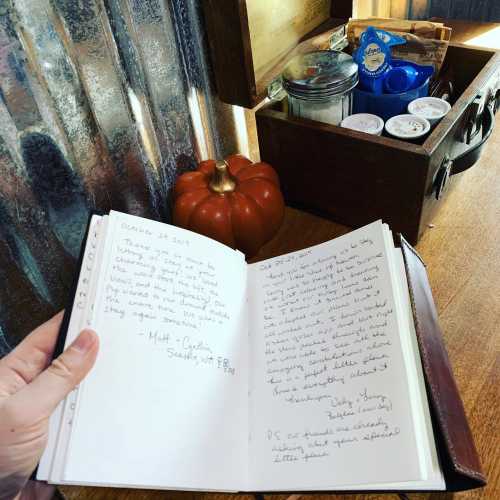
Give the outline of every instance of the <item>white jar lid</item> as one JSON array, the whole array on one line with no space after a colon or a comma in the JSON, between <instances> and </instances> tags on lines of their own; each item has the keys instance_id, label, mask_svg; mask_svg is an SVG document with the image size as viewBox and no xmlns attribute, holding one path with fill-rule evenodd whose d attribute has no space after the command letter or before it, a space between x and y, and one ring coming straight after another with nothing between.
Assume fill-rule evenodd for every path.
<instances>
[{"instance_id":1,"label":"white jar lid","mask_svg":"<svg viewBox=\"0 0 500 500\"><path fill-rule=\"evenodd\" d=\"M423 97L414 100L408 104L408 113L431 120L439 120L447 114L451 108L451 105L443 99L435 97Z\"/></svg>"},{"instance_id":2,"label":"white jar lid","mask_svg":"<svg viewBox=\"0 0 500 500\"><path fill-rule=\"evenodd\" d=\"M378 116L373 114L365 113L357 113L349 116L343 119L340 125L342 127L364 132L369 134L380 135L384 127L384 121Z\"/></svg>"},{"instance_id":3,"label":"white jar lid","mask_svg":"<svg viewBox=\"0 0 500 500\"><path fill-rule=\"evenodd\" d=\"M386 122L385 127L386 131L393 136L403 139L415 139L423 136L429 132L430 128L430 124L428 120L420 116L409 114L405 114L401 115L398 115L391 118Z\"/></svg>"}]
</instances>

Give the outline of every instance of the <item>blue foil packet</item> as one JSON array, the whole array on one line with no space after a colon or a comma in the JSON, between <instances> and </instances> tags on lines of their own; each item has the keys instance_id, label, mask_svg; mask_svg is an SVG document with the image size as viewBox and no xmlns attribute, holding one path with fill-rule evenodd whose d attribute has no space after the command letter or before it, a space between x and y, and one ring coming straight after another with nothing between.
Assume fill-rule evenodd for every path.
<instances>
[{"instance_id":1,"label":"blue foil packet","mask_svg":"<svg viewBox=\"0 0 500 500\"><path fill-rule=\"evenodd\" d=\"M381 40L389 47L405 44L406 43L406 39L400 36L391 33L384 30L374 28L376 33ZM366 32L366 31L362 33L360 42L361 42Z\"/></svg>"},{"instance_id":2,"label":"blue foil packet","mask_svg":"<svg viewBox=\"0 0 500 500\"><path fill-rule=\"evenodd\" d=\"M419 87L427 81L434 73L434 67L431 65L420 65L411 61L393 59L392 61L390 70L384 75L384 92L395 94L405 92Z\"/></svg>"},{"instance_id":3,"label":"blue foil packet","mask_svg":"<svg viewBox=\"0 0 500 500\"><path fill-rule=\"evenodd\" d=\"M390 70L392 58L390 48L377 33L377 30L370 25L360 38L360 47L354 52L353 57L358 66L359 76L359 84L362 89L369 91L375 94L382 94L385 74Z\"/></svg>"}]
</instances>

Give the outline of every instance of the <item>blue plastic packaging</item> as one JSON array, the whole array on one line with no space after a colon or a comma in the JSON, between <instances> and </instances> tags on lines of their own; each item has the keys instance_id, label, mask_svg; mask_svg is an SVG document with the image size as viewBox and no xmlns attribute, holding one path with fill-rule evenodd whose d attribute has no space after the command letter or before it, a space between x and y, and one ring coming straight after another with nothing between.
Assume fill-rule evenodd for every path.
<instances>
[{"instance_id":1,"label":"blue plastic packaging","mask_svg":"<svg viewBox=\"0 0 500 500\"><path fill-rule=\"evenodd\" d=\"M373 27L369 26L360 38L360 47L354 52L353 57L358 66L359 76L359 87L375 94L382 94L383 88L384 77L391 67L391 54L389 46L381 39Z\"/></svg>"},{"instance_id":2,"label":"blue plastic packaging","mask_svg":"<svg viewBox=\"0 0 500 500\"><path fill-rule=\"evenodd\" d=\"M416 88L403 93L395 94L384 94L376 95L371 92L356 88L353 91L353 108L352 113L371 113L379 116L385 121L396 115L407 113L407 107L410 102L420 97L428 96L429 78L422 84Z\"/></svg>"},{"instance_id":3,"label":"blue plastic packaging","mask_svg":"<svg viewBox=\"0 0 500 500\"><path fill-rule=\"evenodd\" d=\"M433 66L422 66L411 61L392 59L390 45L406 43L405 39L384 31L369 26L360 38L360 47L354 52L353 57L358 65L359 77L359 84L354 90L353 113L368 113L377 115L386 121L393 116L406 113L407 106L411 101L428 95L429 80L434 71Z\"/></svg>"},{"instance_id":4,"label":"blue plastic packaging","mask_svg":"<svg viewBox=\"0 0 500 500\"><path fill-rule=\"evenodd\" d=\"M384 30L374 28L377 35L388 47L392 47L392 46L405 44L406 42L405 38L391 33ZM362 42L363 38L365 35L366 31L361 34L361 38L360 42Z\"/></svg>"},{"instance_id":5,"label":"blue plastic packaging","mask_svg":"<svg viewBox=\"0 0 500 500\"><path fill-rule=\"evenodd\" d=\"M384 90L388 93L399 93L407 91L413 87L417 78L418 73L411 65L404 65L402 66L394 66L386 73L384 81Z\"/></svg>"},{"instance_id":6,"label":"blue plastic packaging","mask_svg":"<svg viewBox=\"0 0 500 500\"><path fill-rule=\"evenodd\" d=\"M421 86L427 79L431 77L434 71L434 67L429 65L426 66L417 64L411 61L398 60L392 59L391 67L384 77L384 91L387 93L391 93L395 94L404 92Z\"/></svg>"}]
</instances>

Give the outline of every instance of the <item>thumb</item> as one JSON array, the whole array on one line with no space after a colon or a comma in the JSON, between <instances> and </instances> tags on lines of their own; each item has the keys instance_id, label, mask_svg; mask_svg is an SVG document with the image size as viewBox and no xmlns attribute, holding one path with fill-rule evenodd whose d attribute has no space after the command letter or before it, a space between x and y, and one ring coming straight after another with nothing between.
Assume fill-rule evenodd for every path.
<instances>
[{"instance_id":1,"label":"thumb","mask_svg":"<svg viewBox=\"0 0 500 500\"><path fill-rule=\"evenodd\" d=\"M23 415L27 422L33 422L48 417L73 388L86 376L94 364L97 354L99 344L97 334L91 330L83 330L68 348L57 358L53 361L51 365L29 384L13 396L11 403L15 406L20 415Z\"/></svg>"}]
</instances>

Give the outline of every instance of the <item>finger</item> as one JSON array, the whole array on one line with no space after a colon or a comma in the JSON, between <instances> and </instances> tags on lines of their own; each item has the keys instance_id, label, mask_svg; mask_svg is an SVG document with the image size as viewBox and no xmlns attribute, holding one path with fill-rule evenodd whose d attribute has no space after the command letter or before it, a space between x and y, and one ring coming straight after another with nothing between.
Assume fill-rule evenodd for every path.
<instances>
[{"instance_id":1,"label":"finger","mask_svg":"<svg viewBox=\"0 0 500 500\"><path fill-rule=\"evenodd\" d=\"M23 421L32 422L49 417L58 404L85 376L90 370L94 364L97 354L99 341L96 333L90 330L83 330L71 345L44 371L30 383L7 401L16 415L22 415Z\"/></svg>"},{"instance_id":2,"label":"finger","mask_svg":"<svg viewBox=\"0 0 500 500\"><path fill-rule=\"evenodd\" d=\"M12 395L30 382L45 369L50 362L57 339L63 316L63 310L45 323L39 326L32 332L12 351L0 360L0 396L4 395Z\"/></svg>"}]
</instances>

